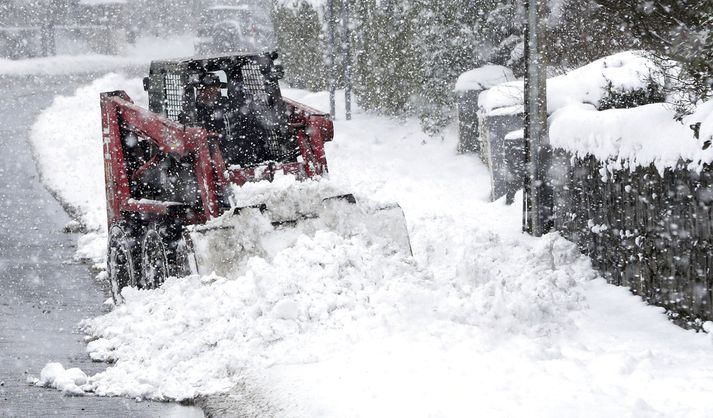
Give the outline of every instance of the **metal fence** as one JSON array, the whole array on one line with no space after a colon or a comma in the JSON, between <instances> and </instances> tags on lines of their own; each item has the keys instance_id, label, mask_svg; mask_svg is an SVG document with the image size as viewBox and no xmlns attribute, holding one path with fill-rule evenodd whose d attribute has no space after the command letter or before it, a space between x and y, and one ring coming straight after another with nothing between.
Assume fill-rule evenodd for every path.
<instances>
[{"instance_id":1,"label":"metal fence","mask_svg":"<svg viewBox=\"0 0 713 418\"><path fill-rule=\"evenodd\" d=\"M554 150L549 177L552 187L553 208L552 215L553 226L566 237L576 243L584 253L590 256L594 265L611 283L628 287L648 302L665 308L670 318L680 325L697 328L705 321L713 319L713 276L711 272L713 263L713 167L707 164L701 172L690 170L684 161L660 174L654 166L608 170L608 164L592 157L578 158L562 150Z\"/></svg>"}]
</instances>

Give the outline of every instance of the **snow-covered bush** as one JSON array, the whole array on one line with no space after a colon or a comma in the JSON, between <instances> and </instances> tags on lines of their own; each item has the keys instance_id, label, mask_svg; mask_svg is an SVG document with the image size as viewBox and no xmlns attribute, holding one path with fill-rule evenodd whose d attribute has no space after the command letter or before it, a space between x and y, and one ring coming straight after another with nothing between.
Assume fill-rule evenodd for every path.
<instances>
[{"instance_id":1,"label":"snow-covered bush","mask_svg":"<svg viewBox=\"0 0 713 418\"><path fill-rule=\"evenodd\" d=\"M657 0L644 2L636 0L595 0L613 16L614 22L633 32L644 48L655 52L665 59L673 59L682 65L683 70L676 88L686 91L687 95L680 97L681 101L680 106L690 113L695 107L696 103L713 95L713 32L710 28L713 11L713 0Z\"/></svg>"}]
</instances>

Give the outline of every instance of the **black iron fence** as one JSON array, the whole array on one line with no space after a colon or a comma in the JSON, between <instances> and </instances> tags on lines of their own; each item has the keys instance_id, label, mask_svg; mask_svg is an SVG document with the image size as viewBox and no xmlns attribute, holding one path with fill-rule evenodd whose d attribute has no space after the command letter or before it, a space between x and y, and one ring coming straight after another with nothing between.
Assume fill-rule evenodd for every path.
<instances>
[{"instance_id":1,"label":"black iron fence","mask_svg":"<svg viewBox=\"0 0 713 418\"><path fill-rule=\"evenodd\" d=\"M653 166L609 170L606 163L592 157L578 158L563 150L554 150L549 175L552 186L552 221L554 228L579 246L584 253L590 256L594 265L611 283L628 287L648 302L665 308L670 318L680 325L697 328L705 321L713 319L713 212L713 167L707 164L700 172L688 169L686 162L682 161L675 167L666 169L662 174Z\"/></svg>"}]
</instances>

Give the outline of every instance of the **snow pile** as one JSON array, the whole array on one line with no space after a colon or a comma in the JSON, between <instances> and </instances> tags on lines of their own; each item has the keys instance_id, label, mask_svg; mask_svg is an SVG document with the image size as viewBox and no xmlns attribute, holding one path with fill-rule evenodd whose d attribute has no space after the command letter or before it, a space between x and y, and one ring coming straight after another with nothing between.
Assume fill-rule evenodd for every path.
<instances>
[{"instance_id":1,"label":"snow pile","mask_svg":"<svg viewBox=\"0 0 713 418\"><path fill-rule=\"evenodd\" d=\"M344 237L362 236L369 245L376 244L383 246L384 251L411 253L402 211L398 207L384 206L360 196L354 205L342 197L345 192L328 179L303 181L299 182L292 176L281 175L270 182L249 183L242 187L235 187L232 199L235 209L207 223L190 228L192 241L200 274L216 273L230 276L241 275L245 270L245 261L254 255L270 260L281 251L291 246L303 235L313 236L317 231L326 230L335 232Z\"/></svg>"},{"instance_id":2,"label":"snow pile","mask_svg":"<svg viewBox=\"0 0 713 418\"><path fill-rule=\"evenodd\" d=\"M349 190L347 185L341 184L337 180L325 179L321 181L311 181L297 182L293 176L283 175L277 173L273 182L262 181L255 183L248 183L241 187L232 186L232 205L238 207L245 207L254 205L265 204L270 211L271 218L278 221L294 219L294 214L306 214L314 212L322 204L322 199L347 193Z\"/></svg>"},{"instance_id":3,"label":"snow pile","mask_svg":"<svg viewBox=\"0 0 713 418\"><path fill-rule=\"evenodd\" d=\"M99 93L123 88L141 106L147 106L147 99L140 79L129 79L120 74L108 74L87 86L79 88L73 96L58 96L46 110L42 112L32 127L30 138L42 180L46 187L69 209L70 213L91 232L81 239L78 256L99 262L103 260L106 244L106 207Z\"/></svg>"},{"instance_id":4,"label":"snow pile","mask_svg":"<svg viewBox=\"0 0 713 418\"><path fill-rule=\"evenodd\" d=\"M369 330L363 322L377 324L388 320L388 312L396 310L391 304L407 283L423 281L414 265L396 253L386 257L381 248L368 246L358 238L345 239L335 233L319 232L312 238L302 235L290 250L282 251L270 261L257 257L250 258L245 275L228 279L215 276L195 276L179 280L169 280L159 292L128 291L124 293L127 303L109 314L85 323L85 331L101 338L88 344L88 351L95 360L116 360L116 364L90 379L91 390L102 395L126 395L157 399L183 399L227 389L234 385L244 369L269 366L276 361L301 361L318 358L319 351L300 351L293 340L298 335L333 329L346 333Z\"/></svg>"},{"instance_id":5,"label":"snow pile","mask_svg":"<svg viewBox=\"0 0 713 418\"><path fill-rule=\"evenodd\" d=\"M169 280L159 291L124 290L125 303L107 315L84 322L82 329L94 339L86 348L93 359L115 363L106 371L90 377L86 390L102 395L121 395L154 399L184 399L226 390L239 382L246 370L260 370L277 365L322 361L354 343L368 341L376 336L409 335L416 331L434 338L445 332L461 332L475 325L487 330L537 337L555 334L572 326L568 313L581 308L583 299L576 283L593 276L588 262L568 242L554 235L542 240L498 237L481 228L464 228L448 237L463 245L463 252L449 253L450 247L428 251L429 267L420 264L405 253L392 251L386 244L358 234L347 236L324 230L298 235L292 245L268 256L254 255L247 260L244 267L223 277L212 275ZM438 238L444 229L453 227L455 219L433 219L422 233ZM280 183L253 185L262 197L292 194ZM502 270L505 263L512 263L514 268ZM293 207L293 201L285 199L285 206ZM250 191L242 189L243 199ZM243 227L240 235L249 234Z\"/></svg>"},{"instance_id":6,"label":"snow pile","mask_svg":"<svg viewBox=\"0 0 713 418\"><path fill-rule=\"evenodd\" d=\"M59 363L48 363L42 370L39 379L30 378L30 383L38 386L55 388L67 395L82 396L87 388L88 378L84 372L77 368L66 369Z\"/></svg>"},{"instance_id":7,"label":"snow pile","mask_svg":"<svg viewBox=\"0 0 713 418\"><path fill-rule=\"evenodd\" d=\"M458 78L454 90L457 92L476 90L482 90L490 88L496 85L515 80L513 73L509 68L497 65L484 65L484 66L462 73Z\"/></svg>"},{"instance_id":8,"label":"snow pile","mask_svg":"<svg viewBox=\"0 0 713 418\"><path fill-rule=\"evenodd\" d=\"M242 377L243 370L258 370L276 365L320 361L356 342L368 340L380 335L409 335L416 329L428 330L435 335L476 325L518 334L549 335L568 326L567 312L580 307L581 295L575 288L576 271L567 266L581 256L552 254L552 246L568 245L560 238L551 237L530 247L517 246L523 252L513 260L523 266L495 279L495 271L487 267L458 283L449 276L434 277L410 259L366 242L359 237L345 238L330 232L320 231L313 237L301 236L293 246L269 260L255 256L249 260L245 274L239 277L195 276L179 280L171 279L157 292L130 290L124 292L126 303L105 316L84 322L84 331L97 338L86 348L93 359L116 362L104 372L92 376L86 389L101 395L119 395L157 399L184 399L228 389ZM500 254L493 257L494 265L504 262L501 248ZM541 259L553 258L552 266L542 265Z\"/></svg>"},{"instance_id":9,"label":"snow pile","mask_svg":"<svg viewBox=\"0 0 713 418\"><path fill-rule=\"evenodd\" d=\"M611 169L626 167L646 166L653 163L661 173L668 167L675 167L680 160L687 161L690 169L701 170L702 164L713 162L713 148L703 149L704 142L711 139L713 124L713 100L699 106L694 114L684 117L682 121L676 121L674 108L666 104L651 104L628 109L614 109L598 111L591 106L583 105L565 107L554 113L550 119L549 139L552 146L567 150L579 156L593 155L601 161L606 161ZM692 126L702 122L699 139L695 138Z\"/></svg>"},{"instance_id":10,"label":"snow pile","mask_svg":"<svg viewBox=\"0 0 713 418\"><path fill-rule=\"evenodd\" d=\"M586 103L598 106L600 101L604 98L608 89L618 92L629 92L646 88L653 80L655 84L662 84L661 75L652 60L646 57L644 52L628 51L602 58L584 66L547 80L547 96L548 114L568 105ZM479 95L479 106L484 113L488 115L507 113L518 113L523 111L523 81L514 81L495 86Z\"/></svg>"},{"instance_id":11,"label":"snow pile","mask_svg":"<svg viewBox=\"0 0 713 418\"><path fill-rule=\"evenodd\" d=\"M713 137L713 102L702 104L695 113L686 117L681 121L675 121L675 111L663 102L626 109L597 110L610 93L622 94L646 89L652 85L663 85L663 74L644 52L628 51L603 58L559 76L547 80L547 96L550 127L549 138L552 146L570 151L580 156L592 155L602 161L607 161L611 169L653 164L662 172L665 168L675 166L680 160L689 161L691 169L700 169L703 164L713 161L713 149L703 150L703 143ZM497 85L479 95L479 110L485 115L492 116L522 112L523 81L515 81ZM700 135L697 140L691 127L700 123Z\"/></svg>"},{"instance_id":12,"label":"snow pile","mask_svg":"<svg viewBox=\"0 0 713 418\"><path fill-rule=\"evenodd\" d=\"M162 288L150 291L125 290L126 303L108 314L82 323L91 340L87 348L93 359L114 362L106 371L90 377L80 388L98 394L160 399L180 399L242 387L246 380L284 416L494 416L708 416L713 412L707 395L713 391L713 368L708 360L712 352L710 337L685 331L668 323L658 308L646 306L625 289L609 286L595 275L588 260L557 234L538 239L520 233L520 206L488 201L489 174L475 156L455 155L456 133L448 130L444 142L428 141L415 120L400 121L356 112L352 122L336 120L335 140L327 145L332 181L304 185L317 193L347 190L378 201L398 201L406 214L414 257L391 251L359 235L346 236L326 231L298 235L290 248L279 250L269 257L251 256L241 271L221 277L210 275L168 280ZM295 195L279 181L273 184L261 183L236 191L237 204L268 200L272 206L293 208ZM325 108L328 94L290 91L285 94L313 107ZM298 201L298 209L314 204Z\"/></svg>"}]
</instances>

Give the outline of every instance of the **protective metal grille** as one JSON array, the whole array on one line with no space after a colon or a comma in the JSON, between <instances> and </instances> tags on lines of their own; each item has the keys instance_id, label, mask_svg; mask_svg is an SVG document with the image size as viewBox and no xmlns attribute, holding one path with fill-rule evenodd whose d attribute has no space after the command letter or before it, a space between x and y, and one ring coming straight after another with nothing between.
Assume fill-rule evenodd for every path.
<instances>
[{"instance_id":1,"label":"protective metal grille","mask_svg":"<svg viewBox=\"0 0 713 418\"><path fill-rule=\"evenodd\" d=\"M265 83L264 78L257 63L252 62L244 64L241 68L244 86L253 96L253 98L262 104L268 104L268 97L265 88Z\"/></svg>"},{"instance_id":2,"label":"protective metal grille","mask_svg":"<svg viewBox=\"0 0 713 418\"><path fill-rule=\"evenodd\" d=\"M271 106L265 85L265 80L258 64L253 62L244 64L241 68L244 88L251 94L255 103L260 110L261 118L267 129L266 145L272 158L277 161L284 161L292 158L295 153L294 149L290 149L289 138L282 134L277 123L275 112L277 111Z\"/></svg>"},{"instance_id":3,"label":"protective metal grille","mask_svg":"<svg viewBox=\"0 0 713 418\"><path fill-rule=\"evenodd\" d=\"M170 74L166 73L164 77L165 101L164 106L164 110L168 118L177 122L182 111L183 92L181 86L182 88L181 78L180 74Z\"/></svg>"}]
</instances>

